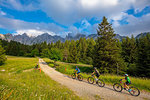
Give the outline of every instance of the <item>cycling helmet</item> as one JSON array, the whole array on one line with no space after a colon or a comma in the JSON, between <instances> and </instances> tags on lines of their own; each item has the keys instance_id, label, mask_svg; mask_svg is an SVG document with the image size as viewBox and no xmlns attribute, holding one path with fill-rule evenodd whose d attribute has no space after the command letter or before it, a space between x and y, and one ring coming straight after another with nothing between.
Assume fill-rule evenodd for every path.
<instances>
[{"instance_id":1,"label":"cycling helmet","mask_svg":"<svg viewBox=\"0 0 150 100\"><path fill-rule=\"evenodd\" d=\"M125 76L128 76L128 74L125 74Z\"/></svg>"}]
</instances>

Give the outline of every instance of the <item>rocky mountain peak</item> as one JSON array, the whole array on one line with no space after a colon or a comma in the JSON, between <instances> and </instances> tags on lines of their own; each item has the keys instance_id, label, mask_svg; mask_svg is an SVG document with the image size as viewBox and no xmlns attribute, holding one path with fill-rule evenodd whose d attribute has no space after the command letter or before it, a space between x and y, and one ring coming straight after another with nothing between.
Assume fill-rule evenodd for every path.
<instances>
[{"instance_id":1,"label":"rocky mountain peak","mask_svg":"<svg viewBox=\"0 0 150 100\"><path fill-rule=\"evenodd\" d=\"M91 34L87 36L83 34L79 33L77 33L77 34L73 36L73 33L68 33L68 35L64 38L60 36L54 35L56 36L51 36L51 35L47 33L42 33L44 34L39 35L36 37L30 37L26 34L28 33L25 33L21 35L15 35L13 36L12 34L8 33L6 34L0 34L0 38L3 39L10 41L11 40L19 42L24 44L31 45L37 43L41 43L45 41L48 43L55 42L59 40L63 42L66 40L78 40L82 37L83 38L84 36L87 40L87 38L91 38L95 39L99 36L96 34ZM126 38L126 36L121 36L118 34L116 34L115 38L120 40L120 41L124 38ZM143 33L136 36L138 37L135 38L139 38L141 36L146 36L144 35L148 34L148 31L147 33Z\"/></svg>"},{"instance_id":2,"label":"rocky mountain peak","mask_svg":"<svg viewBox=\"0 0 150 100\"><path fill-rule=\"evenodd\" d=\"M2 34L0 34L0 39L5 39L5 36Z\"/></svg>"}]
</instances>

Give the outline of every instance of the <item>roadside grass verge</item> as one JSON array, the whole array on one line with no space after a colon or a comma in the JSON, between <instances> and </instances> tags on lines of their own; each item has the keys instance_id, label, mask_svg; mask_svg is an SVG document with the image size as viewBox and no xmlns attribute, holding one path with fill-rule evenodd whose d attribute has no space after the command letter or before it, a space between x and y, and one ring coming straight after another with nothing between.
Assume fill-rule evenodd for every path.
<instances>
[{"instance_id":1,"label":"roadside grass verge","mask_svg":"<svg viewBox=\"0 0 150 100\"><path fill-rule=\"evenodd\" d=\"M81 71L82 76L83 74L84 79L87 79L91 74L93 70L92 66L84 66L85 64L84 65L80 64L80 65L78 64L72 64L61 62L63 63L59 62L57 62L55 63L59 66L56 66L56 70L64 74L70 75L74 72L75 68L76 65L78 66ZM146 79L140 78L130 77L131 82L132 82L131 86L134 86L140 89L140 90L144 90L150 92L150 79ZM119 82L119 80L124 78L124 76L120 76L108 74L104 74L106 75L102 75L101 74L100 79L103 79L106 84L112 85L117 82ZM43 58L43 59L50 67L54 67L54 61L47 58Z\"/></svg>"},{"instance_id":2,"label":"roadside grass verge","mask_svg":"<svg viewBox=\"0 0 150 100\"><path fill-rule=\"evenodd\" d=\"M40 74L39 70L32 70L27 72L23 72L23 70L30 69L34 68L38 62L38 58L32 58L14 57L8 56L8 58L5 64L1 66L0 67L0 99L5 100L9 99L10 100L80 100L80 98L74 94L71 90L65 87L54 81L43 73L42 71ZM1 71L1 70L5 70L6 71Z\"/></svg>"}]
</instances>

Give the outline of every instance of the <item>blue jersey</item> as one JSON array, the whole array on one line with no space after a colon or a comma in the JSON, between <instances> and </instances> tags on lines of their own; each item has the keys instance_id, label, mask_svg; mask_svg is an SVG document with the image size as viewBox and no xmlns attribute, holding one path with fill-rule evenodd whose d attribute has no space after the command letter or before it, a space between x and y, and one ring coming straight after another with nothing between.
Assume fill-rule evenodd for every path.
<instances>
[{"instance_id":1,"label":"blue jersey","mask_svg":"<svg viewBox=\"0 0 150 100\"><path fill-rule=\"evenodd\" d=\"M80 69L78 68L74 69L77 70L79 73L80 71Z\"/></svg>"}]
</instances>

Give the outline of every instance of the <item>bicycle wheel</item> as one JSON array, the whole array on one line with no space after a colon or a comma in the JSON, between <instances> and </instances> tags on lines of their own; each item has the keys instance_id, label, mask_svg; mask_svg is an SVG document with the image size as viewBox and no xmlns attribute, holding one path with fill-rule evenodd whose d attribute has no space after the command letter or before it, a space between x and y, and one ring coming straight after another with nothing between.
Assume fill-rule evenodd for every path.
<instances>
[{"instance_id":1,"label":"bicycle wheel","mask_svg":"<svg viewBox=\"0 0 150 100\"><path fill-rule=\"evenodd\" d=\"M97 83L100 87L104 87L105 85L104 81L101 79L100 78L97 82Z\"/></svg>"},{"instance_id":2,"label":"bicycle wheel","mask_svg":"<svg viewBox=\"0 0 150 100\"><path fill-rule=\"evenodd\" d=\"M121 92L123 88L122 87L119 83L115 83L113 86L114 90L118 92Z\"/></svg>"},{"instance_id":3,"label":"bicycle wheel","mask_svg":"<svg viewBox=\"0 0 150 100\"><path fill-rule=\"evenodd\" d=\"M83 76L82 75L78 75L78 80L81 81L83 80Z\"/></svg>"},{"instance_id":4,"label":"bicycle wheel","mask_svg":"<svg viewBox=\"0 0 150 100\"><path fill-rule=\"evenodd\" d=\"M74 79L76 78L76 77L75 73L74 73L70 76Z\"/></svg>"},{"instance_id":5,"label":"bicycle wheel","mask_svg":"<svg viewBox=\"0 0 150 100\"><path fill-rule=\"evenodd\" d=\"M88 82L91 84L95 83L94 82L94 78L92 77L88 77Z\"/></svg>"},{"instance_id":6,"label":"bicycle wheel","mask_svg":"<svg viewBox=\"0 0 150 100\"><path fill-rule=\"evenodd\" d=\"M140 94L140 92L138 88L134 87L130 87L131 91L129 93L133 96L139 96Z\"/></svg>"}]
</instances>

